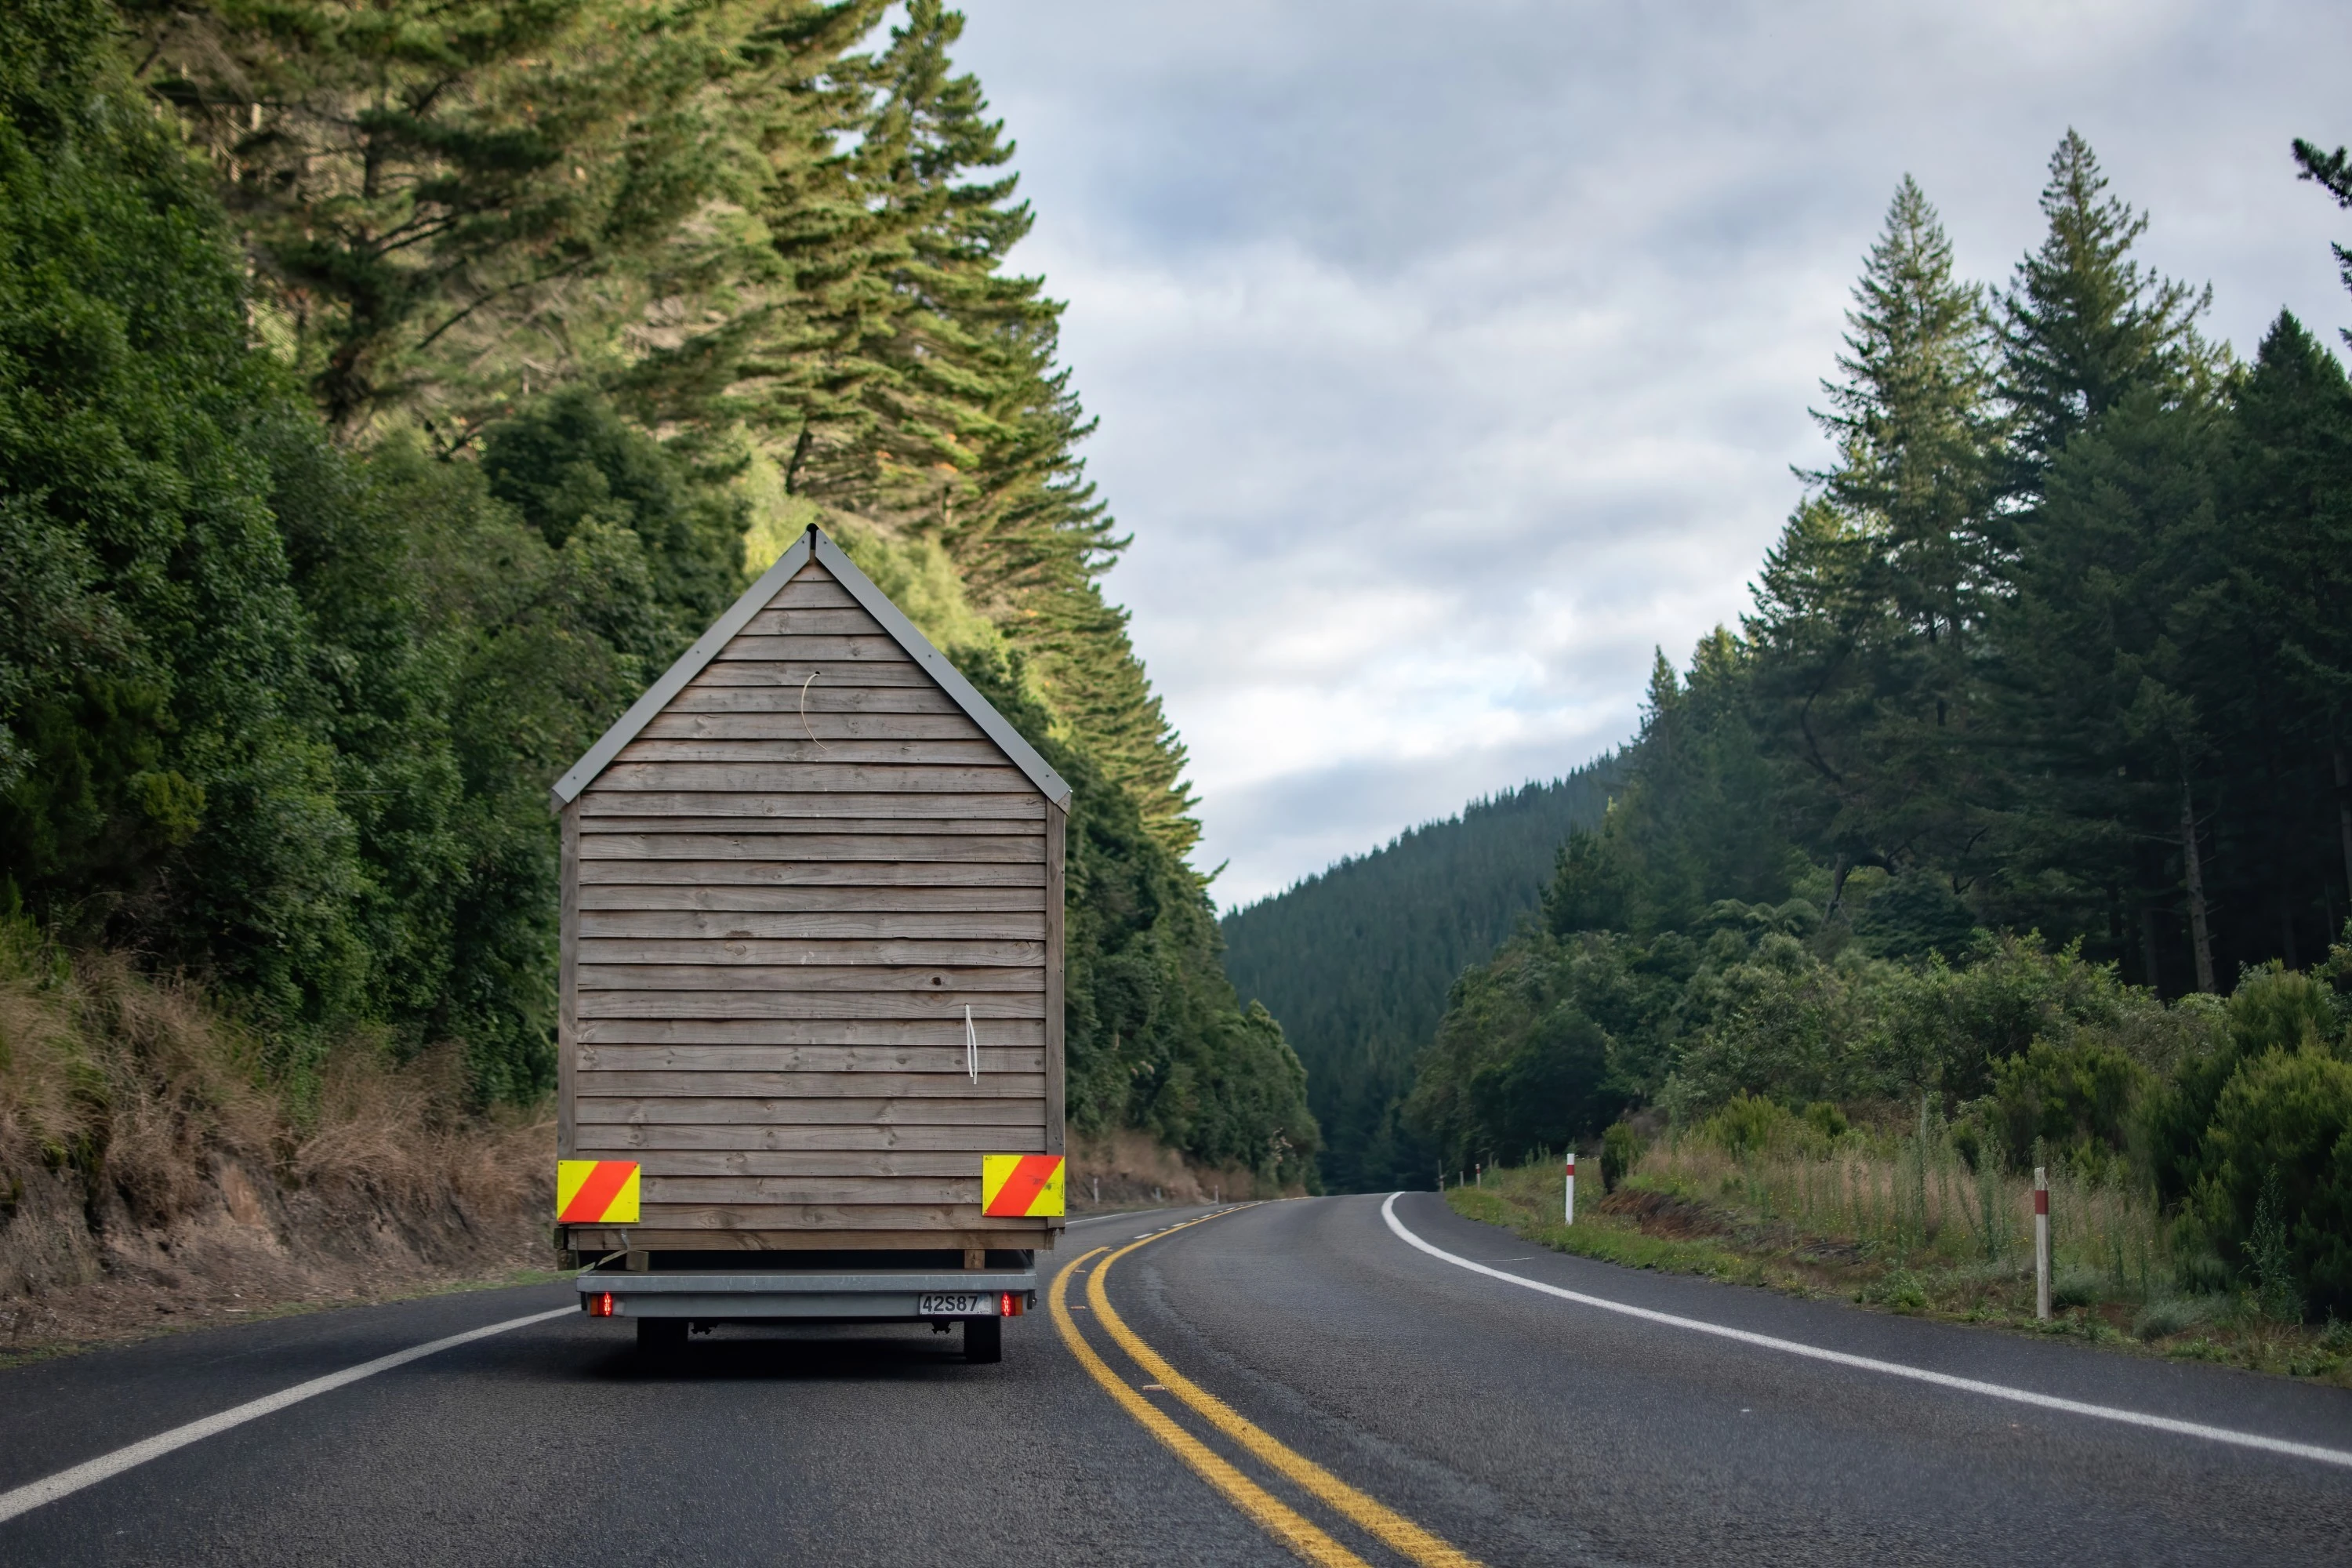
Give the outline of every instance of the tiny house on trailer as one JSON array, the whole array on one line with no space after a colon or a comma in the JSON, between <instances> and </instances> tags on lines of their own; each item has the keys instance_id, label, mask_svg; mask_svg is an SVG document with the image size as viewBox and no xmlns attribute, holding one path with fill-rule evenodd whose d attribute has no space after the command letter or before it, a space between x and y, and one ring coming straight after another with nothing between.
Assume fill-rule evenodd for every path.
<instances>
[{"instance_id":1,"label":"tiny house on trailer","mask_svg":"<svg viewBox=\"0 0 2352 1568\"><path fill-rule=\"evenodd\" d=\"M763 1320L961 1322L971 1359L998 1359L1002 1321L1034 1304L1034 1250L1051 1247L1063 1222L1063 856L1070 787L825 534L813 526L552 788L562 828L558 1222L590 1314L634 1318L646 1350L682 1346L690 1325Z\"/></svg>"}]
</instances>

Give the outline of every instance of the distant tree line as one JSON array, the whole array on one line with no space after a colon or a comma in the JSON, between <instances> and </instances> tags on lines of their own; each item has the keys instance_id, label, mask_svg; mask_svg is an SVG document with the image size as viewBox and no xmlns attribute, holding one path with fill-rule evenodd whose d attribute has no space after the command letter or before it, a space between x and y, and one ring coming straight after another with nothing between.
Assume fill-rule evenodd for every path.
<instances>
[{"instance_id":1,"label":"distant tree line","mask_svg":"<svg viewBox=\"0 0 2352 1568\"><path fill-rule=\"evenodd\" d=\"M289 1071L332 1040L373 1033L397 1051L460 1040L482 1096L528 1098L551 1082L555 858L546 786L809 521L822 521L940 644L988 682L1081 789L1070 857L1072 1113L1082 1127L1147 1126L1193 1152L1301 1177L1318 1141L1294 1059L1270 1019L1240 1009L1220 973L1178 743L1099 581L1124 545L1076 453L1090 426L1057 357L1058 305L1005 259L1031 224L978 82L950 62L962 18L930 0L888 11L878 0L520 0L151 4L32 0L0 9L0 906L68 943L110 945L202 978L266 1027Z\"/></svg>"},{"instance_id":2,"label":"distant tree line","mask_svg":"<svg viewBox=\"0 0 2352 1568\"><path fill-rule=\"evenodd\" d=\"M1384 847L1353 858L1223 918L1225 972L1239 994L1263 1003L1277 1018L1307 1069L1308 1097L1325 1140L1320 1173L1334 1191L1384 1190L1427 1179L1437 1155L1433 1145L1402 1122L1399 1107L1412 1080L1413 1064L1445 1010L1448 990L1465 967L1483 959L1539 905L1554 850L1572 828L1598 826L1620 770L1615 757L1604 757L1554 781L1532 783L1467 805L1456 816L1409 829Z\"/></svg>"},{"instance_id":3,"label":"distant tree line","mask_svg":"<svg viewBox=\"0 0 2352 1568\"><path fill-rule=\"evenodd\" d=\"M2330 942L2352 914L2352 387L2329 348L2283 311L2247 363L2200 333L2209 294L2153 273L2133 253L2147 220L2109 195L2090 147L2069 132L2041 196L2048 234L1998 291L1958 279L1935 210L1907 178L1867 259L1820 421L1837 445L1764 563L1742 627L1704 638L1685 674L1658 659L1626 786L1597 829L1570 834L1537 923L1461 979L1407 1105L1407 1121L1460 1158L1588 1138L1632 1106L1682 1119L1745 1094L1786 1103L1933 1104L2005 1157L2129 1163L2235 1264L2267 1180L2315 1300L2351 1306L2352 1187L2352 954ZM2352 206L2347 156L2296 143L2302 174Z\"/></svg>"}]
</instances>

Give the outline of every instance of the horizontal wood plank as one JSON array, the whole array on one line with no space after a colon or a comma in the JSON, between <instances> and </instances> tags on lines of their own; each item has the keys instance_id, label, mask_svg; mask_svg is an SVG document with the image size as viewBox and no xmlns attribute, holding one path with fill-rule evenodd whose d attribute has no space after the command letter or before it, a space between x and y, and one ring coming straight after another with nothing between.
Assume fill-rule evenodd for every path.
<instances>
[{"instance_id":1,"label":"horizontal wood plank","mask_svg":"<svg viewBox=\"0 0 2352 1568\"><path fill-rule=\"evenodd\" d=\"M1006 761L1004 752L988 739L821 739L797 736L758 739L637 739L616 752L616 763L724 763L762 766L805 763L967 766L992 766Z\"/></svg>"},{"instance_id":2,"label":"horizontal wood plank","mask_svg":"<svg viewBox=\"0 0 2352 1568\"><path fill-rule=\"evenodd\" d=\"M828 574L813 565L804 568L782 587L767 605L769 609L821 608L845 608L863 610L852 595Z\"/></svg>"},{"instance_id":3,"label":"horizontal wood plank","mask_svg":"<svg viewBox=\"0 0 2352 1568\"><path fill-rule=\"evenodd\" d=\"M896 717L971 722L955 700L935 686L851 684L828 678L808 679L748 684L740 680L710 685L688 684L662 712L658 719L688 719L699 717L787 718L796 723L803 715L813 722L827 719ZM758 666L728 666L728 673L735 676Z\"/></svg>"},{"instance_id":4,"label":"horizontal wood plank","mask_svg":"<svg viewBox=\"0 0 2352 1568\"><path fill-rule=\"evenodd\" d=\"M636 1123L674 1126L723 1126L750 1122L772 1127L840 1125L1022 1128L1042 1129L1041 1104L1035 1100L976 1098L949 1099L845 1098L805 1100L740 1097L692 1098L582 1096L576 1111L580 1124Z\"/></svg>"},{"instance_id":5,"label":"horizontal wood plank","mask_svg":"<svg viewBox=\"0 0 2352 1568\"><path fill-rule=\"evenodd\" d=\"M982 911L1045 913L1043 885L1013 886L812 887L635 883L623 881L582 886L578 900L583 912L698 910L725 913L892 913Z\"/></svg>"},{"instance_id":6,"label":"horizontal wood plank","mask_svg":"<svg viewBox=\"0 0 2352 1568\"><path fill-rule=\"evenodd\" d=\"M846 605L780 605L772 600L768 607L756 613L740 630L739 635L767 637L793 635L857 636L888 636L871 614L853 601Z\"/></svg>"},{"instance_id":7,"label":"horizontal wood plank","mask_svg":"<svg viewBox=\"0 0 2352 1568\"><path fill-rule=\"evenodd\" d=\"M583 964L653 965L741 965L760 968L791 966L806 970L869 965L894 967L937 965L950 974L965 968L1024 967L1042 969L1045 959L1044 942L939 938L814 939L582 937L578 942L578 962Z\"/></svg>"},{"instance_id":8,"label":"horizontal wood plank","mask_svg":"<svg viewBox=\"0 0 2352 1568\"><path fill-rule=\"evenodd\" d=\"M870 1073L966 1074L967 1050L960 1041L952 1046L775 1046L725 1044L583 1044L572 1048L577 1069L583 1071L673 1071L688 1075L713 1071L752 1073L838 1073L855 1077ZM1042 1075L1045 1066L1043 1048L982 1047L978 1054L982 1079L1001 1074ZM782 1087L761 1093L784 1093Z\"/></svg>"},{"instance_id":9,"label":"horizontal wood plank","mask_svg":"<svg viewBox=\"0 0 2352 1568\"><path fill-rule=\"evenodd\" d=\"M835 888L1015 888L1043 889L1046 867L1032 863L931 861L918 863L698 859L695 860L583 860L579 867L580 885L658 885Z\"/></svg>"},{"instance_id":10,"label":"horizontal wood plank","mask_svg":"<svg viewBox=\"0 0 2352 1568\"><path fill-rule=\"evenodd\" d=\"M816 667L849 665L863 668L877 664L910 664L909 655L893 637L879 633L862 636L738 635L720 648L712 662L754 662Z\"/></svg>"},{"instance_id":11,"label":"horizontal wood plank","mask_svg":"<svg viewBox=\"0 0 2352 1568\"><path fill-rule=\"evenodd\" d=\"M1043 910L1019 912L947 910L775 914L720 913L704 910L584 910L580 916L579 936L583 939L634 938L667 940L703 939L784 942L947 940L1043 942L1046 922Z\"/></svg>"},{"instance_id":12,"label":"horizontal wood plank","mask_svg":"<svg viewBox=\"0 0 2352 1568\"><path fill-rule=\"evenodd\" d=\"M1026 1152L1021 1150L930 1151L914 1150L607 1149L600 1144L594 1153L582 1156L636 1159L646 1178L668 1177L803 1178L824 1177L959 1177L980 1180L982 1152Z\"/></svg>"},{"instance_id":13,"label":"horizontal wood plank","mask_svg":"<svg viewBox=\"0 0 2352 1568\"><path fill-rule=\"evenodd\" d=\"M976 1083L960 1068L952 1072L925 1073L875 1071L779 1073L714 1070L581 1071L577 1092L583 1097L660 1099L723 1096L813 1100L886 1095L895 1100L1024 1100L1043 1107L1043 1073L983 1073Z\"/></svg>"},{"instance_id":14,"label":"horizontal wood plank","mask_svg":"<svg viewBox=\"0 0 2352 1568\"><path fill-rule=\"evenodd\" d=\"M589 789L608 794L644 790L778 793L944 794L1009 793L1037 795L1036 786L1015 767L965 764L792 763L773 765L718 763L614 763L600 774Z\"/></svg>"},{"instance_id":15,"label":"horizontal wood plank","mask_svg":"<svg viewBox=\"0 0 2352 1568\"><path fill-rule=\"evenodd\" d=\"M1045 863L1045 839L1043 834L959 835L798 833L794 834L619 832L582 833L579 853L583 861L740 859L764 862L811 861L841 864L855 862L911 863L952 862Z\"/></svg>"},{"instance_id":16,"label":"horizontal wood plank","mask_svg":"<svg viewBox=\"0 0 2352 1568\"><path fill-rule=\"evenodd\" d=\"M977 1208L982 1202L982 1179L977 1170L967 1175L867 1175L833 1174L784 1176L726 1175L657 1175L647 1170L641 1178L641 1201L646 1210L667 1210L676 1205L965 1205Z\"/></svg>"},{"instance_id":17,"label":"horizontal wood plank","mask_svg":"<svg viewBox=\"0 0 2352 1568\"><path fill-rule=\"evenodd\" d=\"M716 990L709 991L595 990L581 987L576 1007L580 1019L773 1019L864 1018L918 1021L929 1018L961 1018L968 1006L977 1025L984 1028L992 1019L1044 1018L1045 996L1042 988L1032 992L896 992L885 993Z\"/></svg>"},{"instance_id":18,"label":"horizontal wood plank","mask_svg":"<svg viewBox=\"0 0 2352 1568\"><path fill-rule=\"evenodd\" d=\"M919 1151L968 1161L982 1153L1045 1152L1043 1125L956 1124L950 1125L846 1123L821 1125L603 1123L583 1123L576 1135L580 1157L633 1157L654 1151L741 1152L746 1151L803 1152L824 1158L854 1151L902 1152Z\"/></svg>"},{"instance_id":19,"label":"horizontal wood plank","mask_svg":"<svg viewBox=\"0 0 2352 1568\"><path fill-rule=\"evenodd\" d=\"M960 1012L922 1020L816 1018L785 1019L719 1019L631 1018L583 1020L577 1037L585 1045L610 1046L640 1045L762 1047L811 1046L893 1048L903 1047L934 1047L961 1052L965 1043L963 1022ZM1046 1041L1042 1018L981 1018L975 1008L975 1026L984 1051L992 1047L1042 1051Z\"/></svg>"},{"instance_id":20,"label":"horizontal wood plank","mask_svg":"<svg viewBox=\"0 0 2352 1568\"><path fill-rule=\"evenodd\" d=\"M852 817L640 816L600 816L580 819L583 834L655 831L664 833L837 833L865 835L1024 836L1043 839L1043 825L1038 821L988 817Z\"/></svg>"},{"instance_id":21,"label":"horizontal wood plank","mask_svg":"<svg viewBox=\"0 0 2352 1568\"><path fill-rule=\"evenodd\" d=\"M942 689L924 667L910 661L898 663L831 660L719 659L706 666L685 689L688 692L730 688L783 688L794 693L822 689L827 686L876 689L900 687L938 693Z\"/></svg>"},{"instance_id":22,"label":"horizontal wood plank","mask_svg":"<svg viewBox=\"0 0 2352 1568\"><path fill-rule=\"evenodd\" d=\"M654 791L600 794L592 790L582 796L578 808L583 831L601 831L605 824L646 817L691 819L740 817L751 826L772 821L791 823L881 820L1043 823L1047 807L1042 797L1034 794L934 792L922 794L848 792L760 794L737 791Z\"/></svg>"},{"instance_id":23,"label":"horizontal wood plank","mask_svg":"<svg viewBox=\"0 0 2352 1568\"><path fill-rule=\"evenodd\" d=\"M987 741L986 731L961 712L894 712L799 710L788 700L780 710L717 712L669 710L656 715L639 733L639 740L700 741L816 741L837 743L846 741Z\"/></svg>"},{"instance_id":24,"label":"horizontal wood plank","mask_svg":"<svg viewBox=\"0 0 2352 1568\"><path fill-rule=\"evenodd\" d=\"M901 994L928 1000L954 995L962 998L1044 992L1043 973L1035 967L940 966L869 964L803 965L604 963L581 963L576 969L582 995L593 991L645 993L678 992L781 993L805 995L821 993Z\"/></svg>"}]
</instances>

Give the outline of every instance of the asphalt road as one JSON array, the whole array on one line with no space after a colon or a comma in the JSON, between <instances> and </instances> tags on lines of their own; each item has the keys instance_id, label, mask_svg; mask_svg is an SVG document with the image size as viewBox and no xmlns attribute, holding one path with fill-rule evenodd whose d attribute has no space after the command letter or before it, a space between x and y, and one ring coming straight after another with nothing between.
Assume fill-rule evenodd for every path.
<instances>
[{"instance_id":1,"label":"asphalt road","mask_svg":"<svg viewBox=\"0 0 2352 1568\"><path fill-rule=\"evenodd\" d=\"M2352 1563L2352 1468L2010 1403L1601 1311L1477 1275L1412 1248L1384 1225L1377 1197L1258 1205L1176 1230L1118 1258L1104 1279L1109 1306L1150 1349L1280 1447L1252 1451L1140 1371L1074 1286L1069 1321L1111 1373L1142 1393L1131 1411L1095 1382L1044 1311L1006 1325L1003 1363L976 1367L925 1328L718 1331L673 1369L640 1366L625 1324L566 1315L425 1356L211 1436L0 1522L0 1563L882 1563L906 1568L1061 1563L1295 1563L1294 1552L1144 1424L1178 1427L1368 1563L1412 1562L1297 1485L1285 1453L1485 1563ZM1397 1215L1432 1245L1516 1274L1629 1305L1990 1383L2335 1449L2352 1449L2352 1394L1876 1314L1542 1253L1408 1194ZM440 1337L568 1304L568 1285L455 1296L209 1331L0 1373L0 1494L240 1403ZM1207 1211L1079 1221L1052 1267Z\"/></svg>"}]
</instances>

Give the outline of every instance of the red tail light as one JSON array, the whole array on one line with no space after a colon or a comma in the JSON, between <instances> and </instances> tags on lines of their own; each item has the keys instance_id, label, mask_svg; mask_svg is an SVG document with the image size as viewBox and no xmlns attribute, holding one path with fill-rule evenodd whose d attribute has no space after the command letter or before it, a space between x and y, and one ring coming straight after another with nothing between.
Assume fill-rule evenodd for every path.
<instances>
[{"instance_id":1,"label":"red tail light","mask_svg":"<svg viewBox=\"0 0 2352 1568\"><path fill-rule=\"evenodd\" d=\"M1000 1302L1000 1316L1010 1317L1024 1315L1025 1309L1025 1293L1002 1292Z\"/></svg>"},{"instance_id":2,"label":"red tail light","mask_svg":"<svg viewBox=\"0 0 2352 1568\"><path fill-rule=\"evenodd\" d=\"M589 1315L596 1317L608 1318L614 1315L614 1298L612 1292L591 1293L585 1300L586 1308Z\"/></svg>"}]
</instances>

